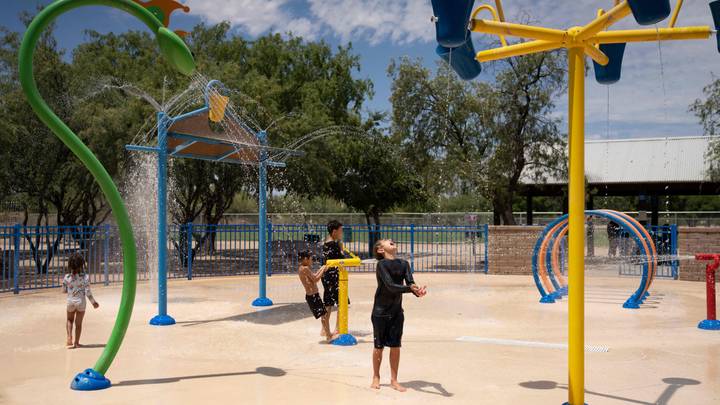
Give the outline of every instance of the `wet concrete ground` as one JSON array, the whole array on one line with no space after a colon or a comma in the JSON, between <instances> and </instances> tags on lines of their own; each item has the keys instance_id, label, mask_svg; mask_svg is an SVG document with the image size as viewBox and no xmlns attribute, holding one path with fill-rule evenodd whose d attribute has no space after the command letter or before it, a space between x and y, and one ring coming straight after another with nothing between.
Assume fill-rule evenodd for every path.
<instances>
[{"instance_id":1,"label":"wet concrete ground","mask_svg":"<svg viewBox=\"0 0 720 405\"><path fill-rule=\"evenodd\" d=\"M207 403L282 404L466 403L479 404L560 404L567 399L567 355L563 345L567 338L567 301L542 305L530 277L463 274L416 274L417 282L428 285L429 295L421 300L407 295L404 303L406 320L399 379L410 389L401 394L384 385L380 391L370 390L372 340L370 314L375 284L374 274L351 274L350 330L360 341L355 347L337 347L320 343L319 322L313 319L305 303L302 287L295 276L274 276L269 279L269 296L277 305L260 311L249 304L256 295L257 278L237 277L170 281L169 288L169 312L179 323L170 327L152 327L146 323L155 312L148 283L140 283L133 319L121 351L107 374L114 387L98 392L74 392L68 388L73 375L95 363L110 332L119 301L120 285L94 287L94 294L102 306L97 310L88 309L82 340L88 347L68 351L64 345L64 296L58 289L0 295L0 403L17 404L89 403L96 404L186 404ZM705 315L704 284L657 279L648 302L639 310L626 310L620 306L639 284L636 278L619 278L603 272L586 278L586 344L592 346L586 354L586 403L591 404L720 404L720 332L701 331L695 326ZM387 357L382 368L383 384L389 381Z\"/></svg>"}]
</instances>

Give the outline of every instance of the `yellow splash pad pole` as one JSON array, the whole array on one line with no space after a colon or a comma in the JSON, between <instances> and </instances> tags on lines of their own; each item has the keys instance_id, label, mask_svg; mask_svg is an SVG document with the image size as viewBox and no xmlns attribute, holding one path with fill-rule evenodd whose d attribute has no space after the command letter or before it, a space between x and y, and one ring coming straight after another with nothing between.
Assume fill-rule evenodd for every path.
<instances>
[{"instance_id":1,"label":"yellow splash pad pole","mask_svg":"<svg viewBox=\"0 0 720 405\"><path fill-rule=\"evenodd\" d=\"M616 1L614 6L606 12L599 12L595 19L584 26L561 30L505 22L502 15L492 20L480 20L475 18L478 10L488 8L484 5L473 14L470 23L471 31L506 37L511 36L523 38L527 41L477 52L476 59L481 62L495 60L564 48L568 50L569 80L568 96L569 100L569 269L568 360L569 376L568 405L584 405L584 219L585 197L584 174L584 118L585 56L589 57L602 66L608 65L609 59L597 46L599 44L677 40L705 39L715 32L708 26L674 27L683 1L678 0L668 28L606 31L609 27L631 14L628 1ZM502 10L501 0L496 0L497 9Z\"/></svg>"},{"instance_id":2,"label":"yellow splash pad pole","mask_svg":"<svg viewBox=\"0 0 720 405\"><path fill-rule=\"evenodd\" d=\"M348 328L349 321L348 310L348 298L349 276L346 267L357 267L361 265L361 259L348 251L352 257L345 259L335 259L327 260L325 265L329 267L337 267L339 274L338 311L338 323L340 336L331 342L335 345L348 346L357 344L357 340L349 333Z\"/></svg>"}]
</instances>

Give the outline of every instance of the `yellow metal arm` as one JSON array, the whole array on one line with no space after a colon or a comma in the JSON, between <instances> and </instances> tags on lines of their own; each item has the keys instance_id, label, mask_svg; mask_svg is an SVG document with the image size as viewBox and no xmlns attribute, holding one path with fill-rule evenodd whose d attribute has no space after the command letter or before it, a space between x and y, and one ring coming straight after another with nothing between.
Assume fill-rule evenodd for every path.
<instances>
[{"instance_id":1,"label":"yellow metal arm","mask_svg":"<svg viewBox=\"0 0 720 405\"><path fill-rule=\"evenodd\" d=\"M558 42L539 40L531 41L483 51L477 52L476 59L481 62L497 60L509 57L517 56L541 52L556 49L562 47L562 44Z\"/></svg>"},{"instance_id":2,"label":"yellow metal arm","mask_svg":"<svg viewBox=\"0 0 720 405\"><path fill-rule=\"evenodd\" d=\"M499 21L504 22L505 20L504 11L502 3L502 0L495 0L496 7L499 18Z\"/></svg>"},{"instance_id":3,"label":"yellow metal arm","mask_svg":"<svg viewBox=\"0 0 720 405\"><path fill-rule=\"evenodd\" d=\"M328 267L357 267L361 265L361 259L357 257L351 257L353 258L337 259L331 259L326 261L325 265Z\"/></svg>"},{"instance_id":4,"label":"yellow metal arm","mask_svg":"<svg viewBox=\"0 0 720 405\"><path fill-rule=\"evenodd\" d=\"M677 0L676 6L672 14L668 27L671 28L675 26L681 8L683 4L683 0Z\"/></svg>"},{"instance_id":5,"label":"yellow metal arm","mask_svg":"<svg viewBox=\"0 0 720 405\"><path fill-rule=\"evenodd\" d=\"M609 58L599 49L592 45L584 45L584 52L594 60L594 61L603 66L607 65L609 62Z\"/></svg>"},{"instance_id":6,"label":"yellow metal arm","mask_svg":"<svg viewBox=\"0 0 720 405\"><path fill-rule=\"evenodd\" d=\"M591 41L601 44L612 43L637 42L648 42L653 41L676 40L703 39L709 38L712 33L712 29L708 26L696 26L692 27L683 27L633 30L621 30L601 32L596 35Z\"/></svg>"},{"instance_id":7,"label":"yellow metal arm","mask_svg":"<svg viewBox=\"0 0 720 405\"><path fill-rule=\"evenodd\" d=\"M471 24L473 24L475 20L475 18L479 11L485 10L489 10L491 13L494 19L495 22L500 21L498 14L494 8L492 6L488 5L481 5L475 10L473 12L471 16ZM502 46L508 46L507 42L504 36L505 35L499 35L499 36Z\"/></svg>"},{"instance_id":8,"label":"yellow metal arm","mask_svg":"<svg viewBox=\"0 0 720 405\"><path fill-rule=\"evenodd\" d=\"M509 35L524 38L557 42L565 42L567 35L566 31L555 29L531 26L504 22L472 19L470 26L471 31L497 35Z\"/></svg>"},{"instance_id":9,"label":"yellow metal arm","mask_svg":"<svg viewBox=\"0 0 720 405\"><path fill-rule=\"evenodd\" d=\"M593 21L581 28L576 37L576 40L581 41L588 39L601 31L609 27L623 18L632 13L626 0L622 2L603 14L599 16Z\"/></svg>"}]
</instances>

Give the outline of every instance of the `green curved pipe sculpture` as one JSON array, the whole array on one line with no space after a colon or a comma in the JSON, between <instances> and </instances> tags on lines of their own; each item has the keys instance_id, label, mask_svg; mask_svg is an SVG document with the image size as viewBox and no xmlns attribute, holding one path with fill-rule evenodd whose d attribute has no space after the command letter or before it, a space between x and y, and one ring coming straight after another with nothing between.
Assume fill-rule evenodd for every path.
<instances>
[{"instance_id":1,"label":"green curved pipe sculpture","mask_svg":"<svg viewBox=\"0 0 720 405\"><path fill-rule=\"evenodd\" d=\"M119 350L129 324L134 304L136 289L136 250L131 223L120 194L110 175L92 152L77 136L50 108L40 95L33 74L33 56L36 45L44 29L60 15L73 9L85 6L107 6L119 9L133 15L145 23L156 36L161 51L169 63L181 73L188 75L194 71L195 63L191 53L183 41L175 34L166 28L145 8L131 0L59 0L45 7L29 25L22 42L19 54L19 74L21 85L28 101L36 114L75 155L90 171L99 185L112 210L119 229L122 246L123 260L123 285L120 305L113 329L104 350L93 369L88 369L76 376L71 383L71 388L79 390L93 390L106 388L111 385L109 380L104 376Z\"/></svg>"}]
</instances>

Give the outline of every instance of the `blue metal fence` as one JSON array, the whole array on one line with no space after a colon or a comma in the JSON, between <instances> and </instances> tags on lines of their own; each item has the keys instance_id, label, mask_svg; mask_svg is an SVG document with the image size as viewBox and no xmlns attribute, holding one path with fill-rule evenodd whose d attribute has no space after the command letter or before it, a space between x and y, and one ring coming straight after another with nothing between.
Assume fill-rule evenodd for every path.
<instances>
[{"instance_id":1,"label":"blue metal fence","mask_svg":"<svg viewBox=\"0 0 720 405\"><path fill-rule=\"evenodd\" d=\"M12 291L16 293L22 290L56 287L60 286L65 272L69 255L78 251L83 254L88 264L88 273L93 283L110 283L109 238L110 226L87 227L79 226L31 227L16 225L14 226L0 226L0 291Z\"/></svg>"},{"instance_id":2,"label":"blue metal fence","mask_svg":"<svg viewBox=\"0 0 720 405\"><path fill-rule=\"evenodd\" d=\"M74 251L85 255L91 282L105 284L122 281L122 256L117 228L107 225L91 227L73 226L28 227L17 226L0 226L0 292L59 287L66 272L67 259ZM373 241L381 237L396 240L400 256L411 262L414 272L488 272L488 225L463 226L389 225L370 227L364 224L345 225L344 245L363 258L370 258ZM185 278L258 274L258 224L214 225L187 224L168 226L168 278ZM297 253L302 250L312 250L319 262L322 257L322 241L327 233L325 226L302 224L268 224L266 240L268 250L266 267L268 274L293 273L298 269ZM138 245L138 280L151 279L157 256L157 246L148 240L153 233L136 230ZM368 263L351 271L374 272L374 264Z\"/></svg>"},{"instance_id":3,"label":"blue metal fence","mask_svg":"<svg viewBox=\"0 0 720 405\"><path fill-rule=\"evenodd\" d=\"M679 261L677 256L678 252L678 236L677 225L664 225L662 226L651 226L647 228L654 242L658 257L658 264L655 276L657 277L678 279L678 275ZM622 242L621 253L629 259L620 262L619 274L624 275L642 275L642 262L646 259L635 252L636 247L627 234L623 233L621 237Z\"/></svg>"}]
</instances>

